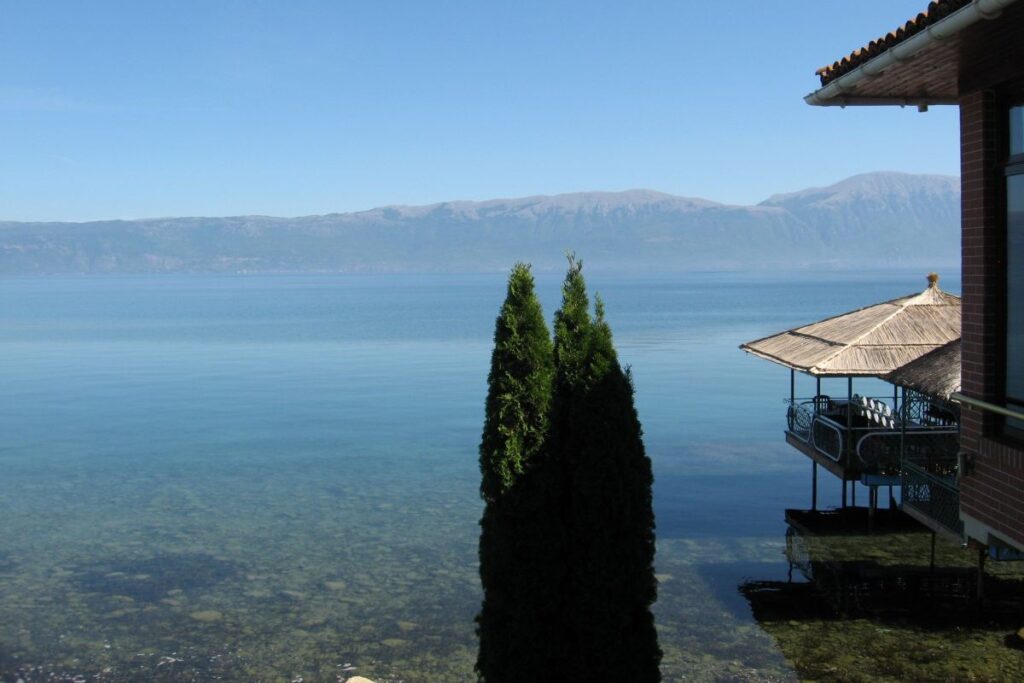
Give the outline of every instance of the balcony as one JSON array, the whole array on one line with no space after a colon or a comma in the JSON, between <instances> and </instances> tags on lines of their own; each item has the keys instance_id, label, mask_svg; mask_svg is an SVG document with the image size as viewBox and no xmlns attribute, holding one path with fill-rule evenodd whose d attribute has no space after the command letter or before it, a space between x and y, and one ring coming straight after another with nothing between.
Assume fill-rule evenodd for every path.
<instances>
[{"instance_id":1,"label":"balcony","mask_svg":"<svg viewBox=\"0 0 1024 683\"><path fill-rule=\"evenodd\" d=\"M956 413L941 403L908 397L905 391L903 406L896 406L893 397L886 398L854 396L849 399L835 399L821 395L809 398L798 398L787 401L787 441L844 480L859 480L868 485L896 485L901 483L906 465L917 467L921 472L941 478L955 472L959 438ZM922 499L931 499L922 491Z\"/></svg>"}]
</instances>

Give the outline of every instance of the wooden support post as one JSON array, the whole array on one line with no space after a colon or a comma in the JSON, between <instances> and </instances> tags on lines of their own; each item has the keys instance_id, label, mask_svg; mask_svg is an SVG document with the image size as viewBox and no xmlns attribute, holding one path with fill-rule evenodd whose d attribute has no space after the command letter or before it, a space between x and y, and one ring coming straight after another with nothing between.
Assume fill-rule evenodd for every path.
<instances>
[{"instance_id":1,"label":"wooden support post","mask_svg":"<svg viewBox=\"0 0 1024 683\"><path fill-rule=\"evenodd\" d=\"M818 485L818 466L817 462L812 460L812 511L817 511Z\"/></svg>"},{"instance_id":2,"label":"wooden support post","mask_svg":"<svg viewBox=\"0 0 1024 683\"><path fill-rule=\"evenodd\" d=\"M877 505L877 486L871 484L869 488L868 515L869 513L869 531L873 531L875 522L875 513Z\"/></svg>"},{"instance_id":3,"label":"wooden support post","mask_svg":"<svg viewBox=\"0 0 1024 683\"><path fill-rule=\"evenodd\" d=\"M853 403L853 378L851 375L848 379L848 385L846 411L846 422L847 432L844 436L844 460L847 464L852 461L856 443L852 429ZM853 495L853 506L856 507L855 492Z\"/></svg>"},{"instance_id":4,"label":"wooden support post","mask_svg":"<svg viewBox=\"0 0 1024 683\"><path fill-rule=\"evenodd\" d=\"M856 480L851 480L850 484L851 492L851 506L856 508Z\"/></svg>"},{"instance_id":5,"label":"wooden support post","mask_svg":"<svg viewBox=\"0 0 1024 683\"><path fill-rule=\"evenodd\" d=\"M844 510L847 506L847 481L845 478L841 480L842 484L842 497L841 506Z\"/></svg>"},{"instance_id":6,"label":"wooden support post","mask_svg":"<svg viewBox=\"0 0 1024 683\"><path fill-rule=\"evenodd\" d=\"M984 568L987 555L987 549L984 547L980 547L978 551L977 581L976 592L976 597L979 603L979 607L984 595L984 583L985 577Z\"/></svg>"},{"instance_id":7,"label":"wooden support post","mask_svg":"<svg viewBox=\"0 0 1024 683\"><path fill-rule=\"evenodd\" d=\"M936 533L932 531L930 540L931 546L930 551L929 574L929 596L935 591L935 583L934 579L935 571L936 549Z\"/></svg>"},{"instance_id":8,"label":"wooden support post","mask_svg":"<svg viewBox=\"0 0 1024 683\"><path fill-rule=\"evenodd\" d=\"M902 487L905 483L906 477L904 464L907 457L906 452L906 434L907 424L910 417L910 413L907 403L908 392L905 386L902 390L902 399L899 412L900 420L900 443L899 447L900 459L901 487L901 497L905 496Z\"/></svg>"}]
</instances>

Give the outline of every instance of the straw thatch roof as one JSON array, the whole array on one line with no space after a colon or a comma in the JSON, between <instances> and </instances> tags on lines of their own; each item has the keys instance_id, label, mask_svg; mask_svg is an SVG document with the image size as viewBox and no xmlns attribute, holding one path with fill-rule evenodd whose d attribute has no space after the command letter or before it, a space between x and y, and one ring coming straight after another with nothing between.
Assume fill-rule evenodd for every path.
<instances>
[{"instance_id":1,"label":"straw thatch roof","mask_svg":"<svg viewBox=\"0 0 1024 683\"><path fill-rule=\"evenodd\" d=\"M857 310L743 344L740 349L793 369L819 376L881 376L903 366L933 350L959 339L961 326L960 298L941 291L937 285L938 276L933 274L929 276L929 286L919 294L910 295Z\"/></svg>"},{"instance_id":2,"label":"straw thatch roof","mask_svg":"<svg viewBox=\"0 0 1024 683\"><path fill-rule=\"evenodd\" d=\"M961 389L961 344L959 339L934 350L883 377L887 381L893 384L906 387L930 396L949 400L951 394Z\"/></svg>"}]
</instances>

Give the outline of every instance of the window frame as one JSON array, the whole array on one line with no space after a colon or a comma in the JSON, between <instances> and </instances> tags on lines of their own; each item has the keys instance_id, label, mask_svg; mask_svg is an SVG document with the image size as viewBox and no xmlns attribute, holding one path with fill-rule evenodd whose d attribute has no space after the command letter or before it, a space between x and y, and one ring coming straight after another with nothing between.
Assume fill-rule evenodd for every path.
<instances>
[{"instance_id":1,"label":"window frame","mask_svg":"<svg viewBox=\"0 0 1024 683\"><path fill-rule=\"evenodd\" d=\"M1003 358L1004 404L1009 409L1024 413L1024 396L1010 396L1008 384L1011 364L1009 356L1009 315L1011 298L1009 276L1010 247L1009 184L1011 177L1024 176L1024 149L1012 155L1010 127L1012 122L1013 110L1018 109L1024 110L1024 100L1010 102L1004 109L1004 124L1006 128L1005 142L1006 160L1003 166L1002 180L1003 208L1003 236L1006 246L1004 266L1004 302L1006 314L1006 324L1003 333ZM1002 434L1015 440L1024 440L1024 424L1018 425L1014 418L1005 417L1000 421ZM1024 287L1022 287L1015 300L1024 302ZM1024 129L1020 133L1024 138Z\"/></svg>"}]
</instances>

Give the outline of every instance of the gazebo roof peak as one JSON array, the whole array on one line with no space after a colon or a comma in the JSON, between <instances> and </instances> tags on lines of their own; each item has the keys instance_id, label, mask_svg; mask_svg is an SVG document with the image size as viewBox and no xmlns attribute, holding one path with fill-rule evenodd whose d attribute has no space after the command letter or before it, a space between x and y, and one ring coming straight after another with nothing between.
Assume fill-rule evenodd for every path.
<instances>
[{"instance_id":1,"label":"gazebo roof peak","mask_svg":"<svg viewBox=\"0 0 1024 683\"><path fill-rule=\"evenodd\" d=\"M938 285L939 275L930 272L927 287L924 291L859 309L743 344L740 349L790 368L818 376L880 376L895 370L923 355L960 337L960 298L942 291Z\"/></svg>"}]
</instances>

